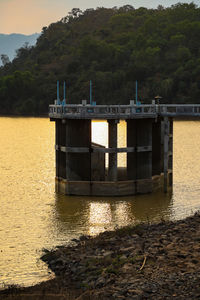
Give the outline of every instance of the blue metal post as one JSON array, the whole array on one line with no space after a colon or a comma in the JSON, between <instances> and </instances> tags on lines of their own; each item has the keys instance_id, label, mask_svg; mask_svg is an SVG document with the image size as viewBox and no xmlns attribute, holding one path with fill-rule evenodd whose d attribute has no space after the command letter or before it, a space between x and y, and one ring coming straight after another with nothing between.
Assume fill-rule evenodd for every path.
<instances>
[{"instance_id":1,"label":"blue metal post","mask_svg":"<svg viewBox=\"0 0 200 300\"><path fill-rule=\"evenodd\" d=\"M67 104L66 103L66 83L64 80L63 91L63 105Z\"/></svg>"},{"instance_id":2,"label":"blue metal post","mask_svg":"<svg viewBox=\"0 0 200 300\"><path fill-rule=\"evenodd\" d=\"M57 81L57 103L60 104L59 91L59 81Z\"/></svg>"},{"instance_id":3,"label":"blue metal post","mask_svg":"<svg viewBox=\"0 0 200 300\"><path fill-rule=\"evenodd\" d=\"M90 105L92 105L92 81L90 79Z\"/></svg>"},{"instance_id":4,"label":"blue metal post","mask_svg":"<svg viewBox=\"0 0 200 300\"><path fill-rule=\"evenodd\" d=\"M138 84L136 79L136 106L138 103Z\"/></svg>"}]
</instances>

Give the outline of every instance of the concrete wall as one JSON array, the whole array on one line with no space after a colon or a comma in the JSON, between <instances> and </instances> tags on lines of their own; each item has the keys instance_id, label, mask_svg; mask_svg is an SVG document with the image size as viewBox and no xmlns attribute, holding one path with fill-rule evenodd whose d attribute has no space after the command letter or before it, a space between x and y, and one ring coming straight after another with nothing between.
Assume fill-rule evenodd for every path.
<instances>
[{"instance_id":1,"label":"concrete wall","mask_svg":"<svg viewBox=\"0 0 200 300\"><path fill-rule=\"evenodd\" d=\"M127 153L127 175L129 180L133 180L137 181L137 186L136 188L138 193L144 193L152 191L152 119L136 119L134 120L127 120L127 147L135 147L135 152L131 153ZM140 180L142 180L143 184L140 184ZM144 185L144 180L146 180Z\"/></svg>"},{"instance_id":2,"label":"concrete wall","mask_svg":"<svg viewBox=\"0 0 200 300\"><path fill-rule=\"evenodd\" d=\"M105 179L105 153L91 153L91 180L94 181L104 181ZM92 147L95 148L104 148L105 150L105 147L101 145L94 143L92 143Z\"/></svg>"},{"instance_id":3,"label":"concrete wall","mask_svg":"<svg viewBox=\"0 0 200 300\"><path fill-rule=\"evenodd\" d=\"M162 170L161 163L162 165L161 153L162 149L161 148L162 144L161 143L161 120L159 119L152 123L152 176L161 174Z\"/></svg>"},{"instance_id":4,"label":"concrete wall","mask_svg":"<svg viewBox=\"0 0 200 300\"><path fill-rule=\"evenodd\" d=\"M66 120L66 147L84 147L91 148L91 120L75 120ZM91 180L91 157L90 153L66 153L66 180L80 180L84 181L87 180Z\"/></svg>"},{"instance_id":5,"label":"concrete wall","mask_svg":"<svg viewBox=\"0 0 200 300\"><path fill-rule=\"evenodd\" d=\"M136 150L135 152L129 153L127 153L127 174L128 180L136 180L137 178L137 155ZM127 120L127 147L137 147L137 120Z\"/></svg>"}]
</instances>

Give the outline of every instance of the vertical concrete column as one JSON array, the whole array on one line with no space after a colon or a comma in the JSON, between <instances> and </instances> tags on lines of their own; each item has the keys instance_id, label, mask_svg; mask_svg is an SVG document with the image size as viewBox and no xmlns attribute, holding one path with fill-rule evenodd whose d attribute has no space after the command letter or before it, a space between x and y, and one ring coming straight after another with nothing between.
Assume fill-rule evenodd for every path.
<instances>
[{"instance_id":1,"label":"vertical concrete column","mask_svg":"<svg viewBox=\"0 0 200 300\"><path fill-rule=\"evenodd\" d=\"M127 123L127 147L134 147L136 151L137 132L136 127L136 120L133 119L133 120L130 119L126 121ZM133 152L128 152L127 155L127 174L128 180L136 180L137 162L136 157L136 153L135 151Z\"/></svg>"},{"instance_id":2,"label":"vertical concrete column","mask_svg":"<svg viewBox=\"0 0 200 300\"><path fill-rule=\"evenodd\" d=\"M168 163L169 181L169 186L172 186L173 184L173 119L170 119L169 124L169 150L168 161L169 159Z\"/></svg>"},{"instance_id":3,"label":"vertical concrete column","mask_svg":"<svg viewBox=\"0 0 200 300\"><path fill-rule=\"evenodd\" d=\"M152 120L150 119L140 119L138 120L137 121L137 179L151 179L152 177Z\"/></svg>"},{"instance_id":4,"label":"vertical concrete column","mask_svg":"<svg viewBox=\"0 0 200 300\"><path fill-rule=\"evenodd\" d=\"M66 128L65 130L66 125L66 121L67 120L63 119L60 121L59 134L59 138L60 154L60 164L59 168L60 172L60 177L64 179L66 179L66 161L65 157L66 155L64 151L61 151L61 147L64 147L66 143L66 133L65 135Z\"/></svg>"},{"instance_id":5,"label":"vertical concrete column","mask_svg":"<svg viewBox=\"0 0 200 300\"><path fill-rule=\"evenodd\" d=\"M56 144L56 177L65 179L66 177L66 167L65 152L62 152L61 149L62 146L65 146L65 136L66 138L65 131L65 120L61 120L59 119L55 121L56 131L55 129L56 137L55 136Z\"/></svg>"},{"instance_id":6,"label":"vertical concrete column","mask_svg":"<svg viewBox=\"0 0 200 300\"><path fill-rule=\"evenodd\" d=\"M161 162L162 164L161 157L161 121L162 120L158 119L156 121L152 123L152 175L160 175L162 171L161 170Z\"/></svg>"},{"instance_id":7,"label":"vertical concrete column","mask_svg":"<svg viewBox=\"0 0 200 300\"><path fill-rule=\"evenodd\" d=\"M164 173L164 120L161 120L161 173Z\"/></svg>"},{"instance_id":8,"label":"vertical concrete column","mask_svg":"<svg viewBox=\"0 0 200 300\"><path fill-rule=\"evenodd\" d=\"M68 147L73 147L77 148L77 153L66 152L66 178L69 181L91 181L91 155L90 151L91 147L91 120L72 119L68 119L66 122L66 151ZM89 152L78 152L78 148L85 148Z\"/></svg>"},{"instance_id":9,"label":"vertical concrete column","mask_svg":"<svg viewBox=\"0 0 200 300\"><path fill-rule=\"evenodd\" d=\"M59 178L60 176L60 126L61 120L56 120L55 123L55 154L56 160L55 158L56 162L56 177Z\"/></svg>"},{"instance_id":10,"label":"vertical concrete column","mask_svg":"<svg viewBox=\"0 0 200 300\"><path fill-rule=\"evenodd\" d=\"M108 147L111 148L117 148L117 125L119 121L117 120L108 120ZM117 152L113 153L109 153L109 157L108 172L108 180L111 181L117 181Z\"/></svg>"},{"instance_id":11,"label":"vertical concrete column","mask_svg":"<svg viewBox=\"0 0 200 300\"><path fill-rule=\"evenodd\" d=\"M135 151L131 153L127 153L127 170L128 180L136 180L136 192L141 193L152 192L152 119L136 119L134 120L127 120L127 147L134 147Z\"/></svg>"},{"instance_id":12,"label":"vertical concrete column","mask_svg":"<svg viewBox=\"0 0 200 300\"><path fill-rule=\"evenodd\" d=\"M164 117L164 192L167 192L168 182L168 160L169 144L169 122L168 117Z\"/></svg>"}]
</instances>

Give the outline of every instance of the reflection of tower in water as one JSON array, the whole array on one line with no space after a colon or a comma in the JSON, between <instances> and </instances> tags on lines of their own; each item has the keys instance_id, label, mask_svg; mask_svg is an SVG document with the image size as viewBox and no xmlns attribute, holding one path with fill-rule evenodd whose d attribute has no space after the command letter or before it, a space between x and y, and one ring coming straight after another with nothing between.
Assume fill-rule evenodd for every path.
<instances>
[{"instance_id":1,"label":"reflection of tower in water","mask_svg":"<svg viewBox=\"0 0 200 300\"><path fill-rule=\"evenodd\" d=\"M90 203L89 212L89 225L88 232L90 235L94 235L106 230L111 229L110 227L112 227L112 214L111 207L110 203L92 202Z\"/></svg>"},{"instance_id":2,"label":"reflection of tower in water","mask_svg":"<svg viewBox=\"0 0 200 300\"><path fill-rule=\"evenodd\" d=\"M63 236L62 239L66 236L66 241L83 234L95 235L106 230L112 230L118 227L137 224L141 222L155 222L159 221L163 218L166 220L170 219L172 202L171 199L171 194L165 194L161 191L147 195L142 195L131 197L112 197L103 199L98 197L72 197L57 195L56 206L56 214L57 234Z\"/></svg>"},{"instance_id":3,"label":"reflection of tower in water","mask_svg":"<svg viewBox=\"0 0 200 300\"><path fill-rule=\"evenodd\" d=\"M134 216L135 220L136 223L145 222L158 222L162 220L162 219L169 220L171 220L170 219L172 215L172 204L173 206L172 197L172 191L167 192L169 193L164 194L162 190L158 191L153 193L154 194L139 195L135 197L134 196L135 200L131 201L131 212Z\"/></svg>"}]
</instances>

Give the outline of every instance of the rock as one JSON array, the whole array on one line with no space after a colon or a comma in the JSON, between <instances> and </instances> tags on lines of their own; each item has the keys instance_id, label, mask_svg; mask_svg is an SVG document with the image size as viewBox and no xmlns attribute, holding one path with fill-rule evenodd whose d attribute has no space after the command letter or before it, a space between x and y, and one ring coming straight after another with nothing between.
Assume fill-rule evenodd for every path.
<instances>
[{"instance_id":1,"label":"rock","mask_svg":"<svg viewBox=\"0 0 200 300\"><path fill-rule=\"evenodd\" d=\"M43 260L45 262L49 263L51 261L55 260L57 257L55 253L56 252L51 251L47 251L41 258L41 260Z\"/></svg>"},{"instance_id":2,"label":"rock","mask_svg":"<svg viewBox=\"0 0 200 300\"><path fill-rule=\"evenodd\" d=\"M104 277L99 277L97 281L96 282L95 286L99 288L103 287L105 285L106 281Z\"/></svg>"},{"instance_id":3,"label":"rock","mask_svg":"<svg viewBox=\"0 0 200 300\"><path fill-rule=\"evenodd\" d=\"M126 265L125 263L121 269L121 272L124 273L130 273L133 269L133 265L129 263L126 263Z\"/></svg>"},{"instance_id":4,"label":"rock","mask_svg":"<svg viewBox=\"0 0 200 300\"><path fill-rule=\"evenodd\" d=\"M129 247L125 248L120 248L120 253L127 253L135 251L135 247Z\"/></svg>"},{"instance_id":5,"label":"rock","mask_svg":"<svg viewBox=\"0 0 200 300\"><path fill-rule=\"evenodd\" d=\"M91 238L89 237L91 236L85 235L81 235L79 238L80 241L85 241Z\"/></svg>"},{"instance_id":6,"label":"rock","mask_svg":"<svg viewBox=\"0 0 200 300\"><path fill-rule=\"evenodd\" d=\"M112 256L113 252L114 251L107 251L102 253L103 258L107 258Z\"/></svg>"},{"instance_id":7,"label":"rock","mask_svg":"<svg viewBox=\"0 0 200 300\"><path fill-rule=\"evenodd\" d=\"M114 293L113 296L114 299L120 299L119 296L120 297L124 297L122 298L121 299L124 299L124 298L125 297L118 294L118 293Z\"/></svg>"},{"instance_id":8,"label":"rock","mask_svg":"<svg viewBox=\"0 0 200 300\"><path fill-rule=\"evenodd\" d=\"M76 243L79 243L79 240L75 238L70 241L72 241Z\"/></svg>"},{"instance_id":9,"label":"rock","mask_svg":"<svg viewBox=\"0 0 200 300\"><path fill-rule=\"evenodd\" d=\"M143 291L138 289L129 289L128 292L129 294L138 295L142 295L143 293Z\"/></svg>"},{"instance_id":10,"label":"rock","mask_svg":"<svg viewBox=\"0 0 200 300\"><path fill-rule=\"evenodd\" d=\"M139 237L139 235L137 234L133 234L130 236L134 239L140 238Z\"/></svg>"},{"instance_id":11,"label":"rock","mask_svg":"<svg viewBox=\"0 0 200 300\"><path fill-rule=\"evenodd\" d=\"M129 256L128 252L126 255L124 254L120 256L119 260L122 261L127 261L127 257Z\"/></svg>"}]
</instances>

